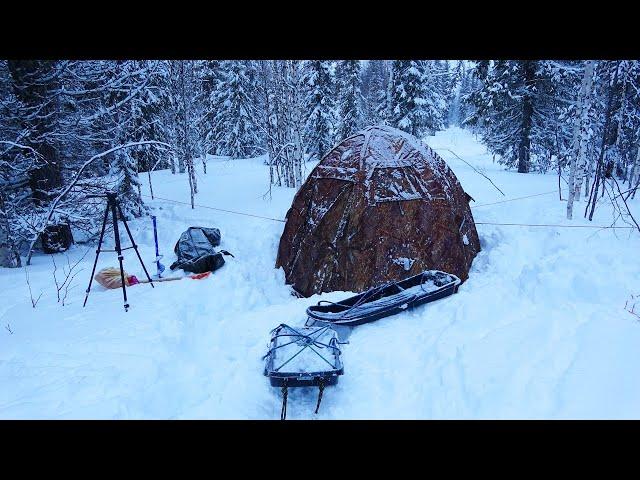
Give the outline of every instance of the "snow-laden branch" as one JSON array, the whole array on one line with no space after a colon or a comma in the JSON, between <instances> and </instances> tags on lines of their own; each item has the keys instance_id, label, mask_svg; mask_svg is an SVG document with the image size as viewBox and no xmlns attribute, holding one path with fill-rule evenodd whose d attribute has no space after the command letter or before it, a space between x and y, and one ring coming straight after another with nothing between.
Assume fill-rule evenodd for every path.
<instances>
[{"instance_id":1,"label":"snow-laden branch","mask_svg":"<svg viewBox=\"0 0 640 480\"><path fill-rule=\"evenodd\" d=\"M71 96L82 96L94 93L101 93L110 89L113 90L122 85L126 85L125 81L138 76L141 75L149 76L150 72L153 73L155 69L153 67L145 66L131 72L127 72L121 76L116 76L107 83L94 88L80 89L73 90L65 89L61 89L58 93ZM107 69L106 72L112 71L114 69ZM123 91L127 92L131 89L124 89ZM88 79L84 79L83 82L88 82Z\"/></svg>"},{"instance_id":2,"label":"snow-laden branch","mask_svg":"<svg viewBox=\"0 0 640 480\"><path fill-rule=\"evenodd\" d=\"M31 241L26 263L29 266L35 244L51 219L59 203L74 187L77 184L86 168L95 161L116 151L127 148L144 145L160 145L172 149L171 145L163 142L155 141L140 141L138 142L132 142L122 145L117 146L93 156L82 165L76 174L74 179L67 186L52 202L49 207L47 214L40 223Z\"/></svg>"},{"instance_id":3,"label":"snow-laden branch","mask_svg":"<svg viewBox=\"0 0 640 480\"><path fill-rule=\"evenodd\" d=\"M92 121L97 119L103 116L108 114L124 105L133 98L149 84L149 78L147 78L144 83L130 93L127 97L108 108L99 110L98 112L90 116L82 119L85 121Z\"/></svg>"},{"instance_id":4,"label":"snow-laden branch","mask_svg":"<svg viewBox=\"0 0 640 480\"><path fill-rule=\"evenodd\" d=\"M10 146L8 149L3 152L4 153L8 152L12 148L18 148L25 149L29 150L37 156L42 158L42 155L30 146L24 145L14 142L10 141L0 140L0 144L6 144Z\"/></svg>"}]
</instances>

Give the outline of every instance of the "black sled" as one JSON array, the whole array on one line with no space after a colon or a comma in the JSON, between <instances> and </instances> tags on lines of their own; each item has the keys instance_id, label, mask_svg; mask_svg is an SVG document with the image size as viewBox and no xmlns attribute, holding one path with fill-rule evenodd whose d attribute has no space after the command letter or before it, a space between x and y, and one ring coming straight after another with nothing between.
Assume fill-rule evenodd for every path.
<instances>
[{"instance_id":1,"label":"black sled","mask_svg":"<svg viewBox=\"0 0 640 480\"><path fill-rule=\"evenodd\" d=\"M344 373L344 368L340 357L341 353L337 333L328 326L318 327L308 327L292 328L284 323L273 329L268 352L262 359L266 359L264 373L269 379L272 386L282 388L283 400L281 419L285 420L288 391L288 387L319 387L319 394L315 413L318 413L324 387L337 384L339 376Z\"/></svg>"},{"instance_id":2,"label":"black sled","mask_svg":"<svg viewBox=\"0 0 640 480\"><path fill-rule=\"evenodd\" d=\"M339 302L320 301L317 305L308 307L307 312L310 321L337 325L356 326L389 316L417 306L437 300L456 293L461 281L456 275L436 270L429 270L398 282L393 282L385 284Z\"/></svg>"}]
</instances>

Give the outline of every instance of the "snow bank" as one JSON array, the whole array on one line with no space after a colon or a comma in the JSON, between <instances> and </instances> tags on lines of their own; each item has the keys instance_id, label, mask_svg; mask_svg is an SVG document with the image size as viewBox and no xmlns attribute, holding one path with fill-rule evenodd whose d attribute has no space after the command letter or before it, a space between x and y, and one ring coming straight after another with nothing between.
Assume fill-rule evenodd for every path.
<instances>
[{"instance_id":1,"label":"snow bank","mask_svg":"<svg viewBox=\"0 0 640 480\"><path fill-rule=\"evenodd\" d=\"M640 323L622 307L631 294L640 294L639 235L630 231L488 226L478 226L483 248L458 294L399 315L340 332L350 343L342 347L345 372L337 386L326 389L319 415L313 415L318 389L290 389L287 418L349 419L354 418L640 418L640 364L637 360ZM33 295L43 294L35 309L31 305L23 270L0 269L0 418L278 418L281 402L279 389L271 387L262 373L271 330L280 323L303 326L305 308L321 299L337 301L351 292L334 292L306 299L291 297L281 271L273 269L282 223L157 201L148 202L158 219L160 249L169 264L174 257L172 249L180 233L191 225L216 226L222 231L222 247L236 255L209 278L130 287L130 312L123 311L121 293L94 287L85 310L82 303L95 247L75 246L69 253L72 263L88 250L65 307L58 305L52 281L52 263L46 255L35 256L29 275ZM293 190L273 188L271 200L262 197L268 189L268 172L260 159L210 162L208 175L198 171L200 192L196 203L283 219L293 197ZM449 148L484 172L511 198L555 190L558 177L503 171L468 132L453 128L426 140L444 158L478 205L504 199L487 181L444 149ZM564 218L565 204L553 194L473 209L476 221L569 224ZM188 183L185 177L164 171L153 173L154 191L158 196L188 202ZM152 271L154 251L150 218L130 222L143 257ZM125 251L125 269L143 278L134 253ZM612 219L605 207L597 212L593 223L606 224ZM117 265L115 254L103 253L98 267ZM589 223L577 218L572 224Z\"/></svg>"}]
</instances>

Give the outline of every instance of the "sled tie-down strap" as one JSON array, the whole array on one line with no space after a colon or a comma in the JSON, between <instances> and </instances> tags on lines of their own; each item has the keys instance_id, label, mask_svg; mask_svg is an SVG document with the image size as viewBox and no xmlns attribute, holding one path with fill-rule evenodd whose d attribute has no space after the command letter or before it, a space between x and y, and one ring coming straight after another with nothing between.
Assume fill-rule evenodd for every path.
<instances>
[{"instance_id":1,"label":"sled tie-down strap","mask_svg":"<svg viewBox=\"0 0 640 480\"><path fill-rule=\"evenodd\" d=\"M324 379L320 377L319 382L319 393L316 407L315 414L317 414L318 413L325 385L324 384Z\"/></svg>"},{"instance_id":2,"label":"sled tie-down strap","mask_svg":"<svg viewBox=\"0 0 640 480\"><path fill-rule=\"evenodd\" d=\"M281 389L282 394L283 398L281 412L281 420L286 420L287 405L288 395L288 388L287 381L285 380ZM318 414L325 387L324 379L319 377L318 381L319 387L319 391L316 408L314 413Z\"/></svg>"},{"instance_id":3,"label":"sled tie-down strap","mask_svg":"<svg viewBox=\"0 0 640 480\"><path fill-rule=\"evenodd\" d=\"M285 420L286 418L287 402L288 394L288 390L287 381L285 380L281 389L283 397L283 400L281 412L281 420Z\"/></svg>"},{"instance_id":4,"label":"sled tie-down strap","mask_svg":"<svg viewBox=\"0 0 640 480\"><path fill-rule=\"evenodd\" d=\"M329 326L326 326L313 332L308 335L301 333L285 324L282 324L271 332L272 333L283 327L285 327L295 333L278 334L272 338L287 337L291 337L295 339L293 340L270 348L268 352L262 357L263 360L273 353L277 349L290 345L299 341L302 339L306 340L302 348L291 357L274 370L279 370L287 364L294 358L308 348L317 355L332 368L336 368L337 367L312 347L312 345L321 348L327 348L339 351L341 350L334 345L325 343L317 340L325 331L329 329Z\"/></svg>"}]
</instances>

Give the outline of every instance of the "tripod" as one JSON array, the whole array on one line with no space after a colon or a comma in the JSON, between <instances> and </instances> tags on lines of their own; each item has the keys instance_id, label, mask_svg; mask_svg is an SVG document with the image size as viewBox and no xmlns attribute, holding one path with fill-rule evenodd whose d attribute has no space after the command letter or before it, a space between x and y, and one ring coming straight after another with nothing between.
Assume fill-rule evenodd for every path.
<instances>
[{"instance_id":1,"label":"tripod","mask_svg":"<svg viewBox=\"0 0 640 480\"><path fill-rule=\"evenodd\" d=\"M153 282L144 264L130 230L117 199L116 192L106 192L107 203L104 215L103 223L94 263L89 284L86 290L86 295L84 300L83 307L86 305L94 277L99 255L102 252L116 252L118 256L124 302L124 308L127 312L129 307L127 297L124 271L123 268L123 258L122 251L133 248L134 249L148 279L150 284L154 288ZM111 211L114 232L115 244L115 250L103 250L101 247L103 241L109 214ZM117 214L119 213L132 245L128 247L122 248L121 246Z\"/></svg>"}]
</instances>

